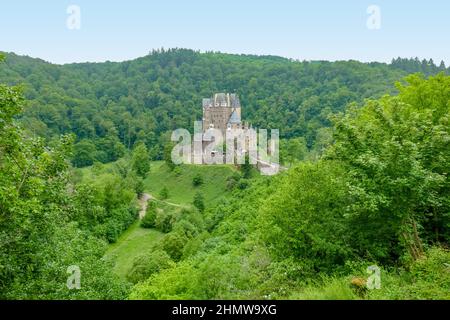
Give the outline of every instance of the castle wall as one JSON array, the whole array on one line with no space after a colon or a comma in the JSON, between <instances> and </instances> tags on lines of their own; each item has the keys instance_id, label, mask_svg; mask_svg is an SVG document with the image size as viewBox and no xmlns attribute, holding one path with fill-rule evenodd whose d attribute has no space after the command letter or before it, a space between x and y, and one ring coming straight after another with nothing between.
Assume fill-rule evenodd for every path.
<instances>
[{"instance_id":1,"label":"castle wall","mask_svg":"<svg viewBox=\"0 0 450 320\"><path fill-rule=\"evenodd\" d=\"M204 131L211 127L209 125L213 124L215 128L220 130L224 132L227 128L227 124L233 110L232 108L226 107L211 107L207 108L204 108L204 112L203 129Z\"/></svg>"}]
</instances>

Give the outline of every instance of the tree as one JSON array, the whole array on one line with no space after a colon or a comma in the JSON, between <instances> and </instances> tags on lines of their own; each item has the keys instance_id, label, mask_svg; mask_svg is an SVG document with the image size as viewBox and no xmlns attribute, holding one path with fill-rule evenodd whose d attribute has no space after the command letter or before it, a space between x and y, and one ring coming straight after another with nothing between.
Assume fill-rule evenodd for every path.
<instances>
[{"instance_id":1,"label":"tree","mask_svg":"<svg viewBox=\"0 0 450 320\"><path fill-rule=\"evenodd\" d=\"M173 232L171 232L164 236L162 240L162 246L164 250L174 261L178 261L181 259L183 251L184 246L186 243L186 237L179 233Z\"/></svg>"},{"instance_id":2,"label":"tree","mask_svg":"<svg viewBox=\"0 0 450 320\"><path fill-rule=\"evenodd\" d=\"M146 147L144 143L140 143L133 149L132 156L132 166L133 168L140 177L145 178L150 169L149 158L148 152Z\"/></svg>"},{"instance_id":3,"label":"tree","mask_svg":"<svg viewBox=\"0 0 450 320\"><path fill-rule=\"evenodd\" d=\"M424 253L424 242L430 243L448 240L448 233L444 230L450 221L449 210L450 185L448 177L450 158L447 142L450 136L450 127L447 122L450 110L450 78L442 74L427 80L417 74L406 78L407 85L398 84L399 97L387 96L379 100L367 102L363 108L354 107L345 115L336 120L335 144L328 153L328 158L339 160L347 165L349 174L353 178L350 192L355 201L348 215L354 226L362 226L351 230L358 242L366 246L361 250L368 250L375 256L387 259L408 255L413 259L419 259Z\"/></svg>"},{"instance_id":4,"label":"tree","mask_svg":"<svg viewBox=\"0 0 450 320\"><path fill-rule=\"evenodd\" d=\"M156 219L155 225L156 229L157 229L164 233L168 233L172 231L174 223L175 223L175 218L173 214L169 212L160 211L162 212L158 212Z\"/></svg>"},{"instance_id":5,"label":"tree","mask_svg":"<svg viewBox=\"0 0 450 320\"><path fill-rule=\"evenodd\" d=\"M164 148L164 160L166 164L170 171L172 171L176 166L172 161L171 153L174 145L171 143L167 143L165 147Z\"/></svg>"},{"instance_id":6,"label":"tree","mask_svg":"<svg viewBox=\"0 0 450 320\"><path fill-rule=\"evenodd\" d=\"M95 157L96 153L96 148L94 144L94 143L89 140L83 140L74 145L74 154L72 162L76 167L83 167L92 165L96 159Z\"/></svg>"},{"instance_id":7,"label":"tree","mask_svg":"<svg viewBox=\"0 0 450 320\"><path fill-rule=\"evenodd\" d=\"M251 166L249 159L249 157L246 153L244 163L240 165L240 169L242 173L244 179L247 179L251 177L252 165Z\"/></svg>"},{"instance_id":8,"label":"tree","mask_svg":"<svg viewBox=\"0 0 450 320\"><path fill-rule=\"evenodd\" d=\"M201 212L203 212L205 209L204 199L203 195L199 192L196 192L195 196L194 194L193 205Z\"/></svg>"},{"instance_id":9,"label":"tree","mask_svg":"<svg viewBox=\"0 0 450 320\"><path fill-rule=\"evenodd\" d=\"M338 163L328 162L319 162L314 164L306 163L295 166L275 189L273 194L266 199L261 206L261 218L259 223L262 227L261 232L268 245L276 256L296 259L295 261L301 262L305 273L313 270L330 271L338 265L343 263L352 256L352 248L348 244L349 240L344 213L349 200L346 196L346 183L345 171Z\"/></svg>"},{"instance_id":10,"label":"tree","mask_svg":"<svg viewBox=\"0 0 450 320\"><path fill-rule=\"evenodd\" d=\"M0 288L0 299L124 299L127 295L127 285L113 274L109 263L101 259L106 249L106 243L80 228L70 219L75 216L79 208L68 188L68 159L73 141L72 136L63 136L50 147L45 145L42 139L32 138L22 132L15 119L21 110L22 97L18 89L0 85L0 231ZM66 272L74 264L83 271L83 290L67 290L65 286L68 276Z\"/></svg>"}]
</instances>

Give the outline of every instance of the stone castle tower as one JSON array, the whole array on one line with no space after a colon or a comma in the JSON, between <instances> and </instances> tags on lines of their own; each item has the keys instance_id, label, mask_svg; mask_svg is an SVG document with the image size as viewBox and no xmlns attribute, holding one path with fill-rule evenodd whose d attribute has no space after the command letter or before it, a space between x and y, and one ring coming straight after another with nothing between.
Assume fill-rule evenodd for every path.
<instances>
[{"instance_id":1,"label":"stone castle tower","mask_svg":"<svg viewBox=\"0 0 450 320\"><path fill-rule=\"evenodd\" d=\"M227 129L237 129L244 128L248 125L242 123L241 118L241 106L239 98L236 94L224 93L216 93L212 98L203 98L203 130L204 132L211 128L213 128L221 130L224 137Z\"/></svg>"}]
</instances>

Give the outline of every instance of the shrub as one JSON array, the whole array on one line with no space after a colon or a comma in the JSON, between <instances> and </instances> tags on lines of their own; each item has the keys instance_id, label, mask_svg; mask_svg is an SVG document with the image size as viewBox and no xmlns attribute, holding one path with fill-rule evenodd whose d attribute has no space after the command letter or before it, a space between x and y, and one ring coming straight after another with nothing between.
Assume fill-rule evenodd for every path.
<instances>
[{"instance_id":1,"label":"shrub","mask_svg":"<svg viewBox=\"0 0 450 320\"><path fill-rule=\"evenodd\" d=\"M143 179L139 177L137 177L137 179L135 181L135 191L139 198L140 197L141 197L144 192L144 190L145 188Z\"/></svg>"},{"instance_id":2,"label":"shrub","mask_svg":"<svg viewBox=\"0 0 450 320\"><path fill-rule=\"evenodd\" d=\"M133 264L131 269L127 276L127 280L135 284L139 282L143 281L149 278L152 274L160 272L162 270L172 267L174 263L166 252L162 250L156 250L152 252L148 252L138 256L133 260Z\"/></svg>"},{"instance_id":3,"label":"shrub","mask_svg":"<svg viewBox=\"0 0 450 320\"><path fill-rule=\"evenodd\" d=\"M148 204L145 215L141 221L140 225L144 228L154 228L156 225L156 203L153 201L149 201Z\"/></svg>"},{"instance_id":4,"label":"shrub","mask_svg":"<svg viewBox=\"0 0 450 320\"><path fill-rule=\"evenodd\" d=\"M231 190L235 188L242 176L240 173L236 172L234 174L228 177L226 181L227 181L226 186L227 190Z\"/></svg>"},{"instance_id":5,"label":"shrub","mask_svg":"<svg viewBox=\"0 0 450 320\"><path fill-rule=\"evenodd\" d=\"M192 182L193 184L193 186L197 187L203 184L203 179L201 175L200 174L196 174L193 178Z\"/></svg>"},{"instance_id":6,"label":"shrub","mask_svg":"<svg viewBox=\"0 0 450 320\"><path fill-rule=\"evenodd\" d=\"M179 261L181 259L183 252L184 246L187 242L187 238L183 235L178 232L174 232L168 234L163 238L162 243L163 250L175 261Z\"/></svg>"},{"instance_id":7,"label":"shrub","mask_svg":"<svg viewBox=\"0 0 450 320\"><path fill-rule=\"evenodd\" d=\"M155 226L157 229L164 233L168 233L172 230L175 219L175 217L170 213L161 212L156 215L156 219Z\"/></svg>"},{"instance_id":8,"label":"shrub","mask_svg":"<svg viewBox=\"0 0 450 320\"><path fill-rule=\"evenodd\" d=\"M437 247L428 249L425 256L412 263L409 271L404 271L399 273L391 272L387 273L385 272L381 274L381 289L377 290L369 290L369 299L400 299L404 300L417 299L427 299L450 300L450 251Z\"/></svg>"},{"instance_id":9,"label":"shrub","mask_svg":"<svg viewBox=\"0 0 450 320\"><path fill-rule=\"evenodd\" d=\"M169 189L168 191L167 187L164 186L161 190L159 194L160 198L163 200L167 199L169 196Z\"/></svg>"},{"instance_id":10,"label":"shrub","mask_svg":"<svg viewBox=\"0 0 450 320\"><path fill-rule=\"evenodd\" d=\"M181 166L176 166L173 170L174 175L176 176L180 176L182 173Z\"/></svg>"},{"instance_id":11,"label":"shrub","mask_svg":"<svg viewBox=\"0 0 450 320\"><path fill-rule=\"evenodd\" d=\"M205 209L204 199L202 194L199 192L198 192L194 195L193 204L200 212L203 212Z\"/></svg>"}]
</instances>

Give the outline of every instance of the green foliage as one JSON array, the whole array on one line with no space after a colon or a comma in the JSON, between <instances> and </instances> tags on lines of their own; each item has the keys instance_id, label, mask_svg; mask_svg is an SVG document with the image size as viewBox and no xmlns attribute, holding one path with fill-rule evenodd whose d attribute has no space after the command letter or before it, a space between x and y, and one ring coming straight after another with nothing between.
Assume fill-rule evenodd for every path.
<instances>
[{"instance_id":1,"label":"green foliage","mask_svg":"<svg viewBox=\"0 0 450 320\"><path fill-rule=\"evenodd\" d=\"M352 61L326 62L327 61L303 62L280 58L214 53L201 53L184 49L157 50L142 58L119 63L91 63L60 65L52 65L41 60L9 54L0 71L0 81L13 84L23 83L30 108L26 108L21 120L30 132L41 134L49 140L61 134L74 133L78 142L87 139L95 145L94 161L107 162L114 161L121 157L126 150L132 150L136 144L143 143L148 147L150 157L154 160L166 159L169 167L173 169L168 153L171 149L167 133L177 128L192 129L194 119L201 119L201 99L219 90L239 93L243 104L246 119L258 128L279 128L283 139L304 137L309 148L313 148L319 128L332 126L327 116L344 110L347 104L352 101L361 102L368 98L377 98L387 92L394 92L393 83L411 72L424 72L428 75L446 70L427 61L411 68L402 66L401 61L393 61L392 65L380 63L363 63ZM89 158L74 160L79 165Z\"/></svg>"},{"instance_id":2,"label":"green foliage","mask_svg":"<svg viewBox=\"0 0 450 320\"><path fill-rule=\"evenodd\" d=\"M133 262L133 266L127 275L127 280L135 284L139 282L143 281L147 279L152 275L166 269L173 267L174 263L166 252L161 250L156 250L151 252L140 255L135 258Z\"/></svg>"},{"instance_id":3,"label":"green foliage","mask_svg":"<svg viewBox=\"0 0 450 320\"><path fill-rule=\"evenodd\" d=\"M165 252L175 261L179 261L181 258L183 253L183 249L187 239L186 238L183 234L176 232L172 232L166 235L165 235L162 241L162 247Z\"/></svg>"},{"instance_id":4,"label":"green foliage","mask_svg":"<svg viewBox=\"0 0 450 320\"><path fill-rule=\"evenodd\" d=\"M306 140L302 137L298 137L300 138L284 139L280 141L280 162L286 164L291 164L305 159L308 153L308 150Z\"/></svg>"},{"instance_id":5,"label":"green foliage","mask_svg":"<svg viewBox=\"0 0 450 320\"><path fill-rule=\"evenodd\" d=\"M250 178L251 176L252 170L252 166L250 163L248 154L247 156L246 154L244 163L241 166L240 164L240 169L242 173L243 178L246 179Z\"/></svg>"},{"instance_id":6,"label":"green foliage","mask_svg":"<svg viewBox=\"0 0 450 320\"><path fill-rule=\"evenodd\" d=\"M104 257L104 259L110 262L113 266L112 271L122 279L126 280L127 276L132 268L135 258L146 252L151 252L158 245L164 235L155 229L141 228L138 221L137 221L127 229L119 238L117 242L109 245Z\"/></svg>"},{"instance_id":7,"label":"green foliage","mask_svg":"<svg viewBox=\"0 0 450 320\"><path fill-rule=\"evenodd\" d=\"M318 162L313 164L307 163L294 167L283 180L278 189L266 202L262 207L262 233L270 247L274 248L276 254L281 258L292 257L299 260L307 259L315 270L328 271L332 270L336 265L343 264L345 260L351 256L351 249L348 245L350 239L348 238L344 214L349 200L346 199L346 191L347 180L345 176L345 170L336 163Z\"/></svg>"},{"instance_id":8,"label":"green foliage","mask_svg":"<svg viewBox=\"0 0 450 320\"><path fill-rule=\"evenodd\" d=\"M407 84L397 86L400 95L367 101L361 108L351 107L345 115L334 120L336 124L333 132L323 129L314 149L306 158L313 159L325 151L325 158L312 162L302 162L276 177L256 179L239 179L246 184L245 188L233 188L232 197L218 203L204 212L206 232L198 232L188 223L182 223L178 217L172 230L161 243L178 262L174 267L152 275L149 279L134 287L130 297L148 299L368 299L448 299L448 252L440 248L426 249L437 243L448 245L448 186L449 96L449 78L441 75L425 80L417 76L408 77ZM365 294L359 294L351 287L351 279L355 276L366 279L366 267L374 264L380 266L382 286L380 290L365 290Z\"/></svg>"},{"instance_id":9,"label":"green foliage","mask_svg":"<svg viewBox=\"0 0 450 320\"><path fill-rule=\"evenodd\" d=\"M198 298L194 293L192 289L195 287L195 279L198 272L191 264L181 262L173 268L164 269L161 272L150 277L147 281L139 283L134 287L129 298L133 300L158 300L189 299Z\"/></svg>"},{"instance_id":10,"label":"green foliage","mask_svg":"<svg viewBox=\"0 0 450 320\"><path fill-rule=\"evenodd\" d=\"M91 141L85 140L83 140L74 145L74 156L72 161L74 165L75 166L80 167L89 166L93 164L95 160L95 156L96 150L95 146Z\"/></svg>"},{"instance_id":11,"label":"green foliage","mask_svg":"<svg viewBox=\"0 0 450 320\"><path fill-rule=\"evenodd\" d=\"M97 236L105 239L109 242L115 242L122 232L128 228L137 217L136 196L136 184L140 182L133 175L123 178L114 172L101 172L93 176L87 177L79 184L75 186L75 191L73 197L75 208L72 219L78 222L80 227L93 233Z\"/></svg>"},{"instance_id":12,"label":"green foliage","mask_svg":"<svg viewBox=\"0 0 450 320\"><path fill-rule=\"evenodd\" d=\"M240 173L236 172L234 174L229 176L226 181L226 187L228 191L233 190L236 186L241 178L242 177Z\"/></svg>"},{"instance_id":13,"label":"green foliage","mask_svg":"<svg viewBox=\"0 0 450 320\"><path fill-rule=\"evenodd\" d=\"M163 200L167 199L169 196L169 191L167 187L165 185L161 190L159 194L160 198Z\"/></svg>"},{"instance_id":14,"label":"green foliage","mask_svg":"<svg viewBox=\"0 0 450 320\"><path fill-rule=\"evenodd\" d=\"M156 225L156 220L157 214L156 209L156 203L153 201L149 201L147 207L145 216L143 218L140 223L141 227L146 228L154 228Z\"/></svg>"},{"instance_id":15,"label":"green foliage","mask_svg":"<svg viewBox=\"0 0 450 320\"><path fill-rule=\"evenodd\" d=\"M133 168L140 177L145 178L150 169L149 158L148 152L146 147L145 144L141 143L136 146L133 150L132 155L132 166Z\"/></svg>"},{"instance_id":16,"label":"green foliage","mask_svg":"<svg viewBox=\"0 0 450 320\"><path fill-rule=\"evenodd\" d=\"M435 247L429 250L419 259L413 263L408 271L402 270L399 272L394 271L386 272L381 275L381 289L377 290L370 290L367 298L371 299L408 300L414 299L439 300L450 300L450 268L449 264L450 258L450 254L448 250Z\"/></svg>"},{"instance_id":17,"label":"green foliage","mask_svg":"<svg viewBox=\"0 0 450 320\"><path fill-rule=\"evenodd\" d=\"M20 116L23 100L19 89L0 85L0 299L122 299L128 296L129 288L124 278L136 284L128 298L135 299L434 299L449 299L449 253L444 249L450 242L449 128L450 78L442 74L426 79L418 75L409 76L394 89L389 85L410 70L419 68L428 75L446 68L429 62L395 60L391 65L350 62L299 62L271 57L240 56L211 53L202 54L187 50L156 51L146 57L125 63L86 64L55 66L39 61L11 55L0 71L0 78L11 83L23 82L28 106ZM238 87L248 120L258 127L282 127L281 158L293 168L275 177L255 177L249 164L241 166L242 174L227 166L214 167L174 165L170 160L169 132L176 127L191 128L192 120L200 118L199 101L217 90L233 91ZM360 269L369 264L381 265L382 289L369 291L363 296L356 295L349 282L351 276L365 276ZM160 190L160 200L150 202L146 216L139 227L136 196L145 190L156 194ZM69 265L78 265L82 272L82 290L68 290L66 269ZM148 158L163 160L152 171L148 170ZM75 133L75 143L71 155L72 136L57 137L62 133ZM68 157L76 167L93 167L69 171ZM194 198L195 209L182 209ZM163 201L169 197L169 187L172 197L179 205ZM205 181L193 189L197 175ZM106 243L117 241L105 255ZM25 133L19 128L18 120L28 129ZM398 91L398 96L379 96Z\"/></svg>"},{"instance_id":18,"label":"green foliage","mask_svg":"<svg viewBox=\"0 0 450 320\"><path fill-rule=\"evenodd\" d=\"M360 299L351 288L348 279L344 278L330 277L326 277L312 284L306 285L302 290L291 295L288 299L297 300L355 300Z\"/></svg>"},{"instance_id":19,"label":"green foliage","mask_svg":"<svg viewBox=\"0 0 450 320\"><path fill-rule=\"evenodd\" d=\"M424 243L437 243L448 240L448 232L450 205L450 183L448 177L450 158L448 147L450 132L448 121L450 114L450 77L441 75L426 80L417 75L406 78L408 85L398 85L400 93L398 97L385 97L377 101L370 101L362 108L354 108L336 121L335 144L328 153L329 158L337 159L345 163L353 182L349 191L354 200L347 214L353 225L362 226L350 230L353 238L357 240L360 253L370 251L376 258L393 259L407 254L415 260L423 254Z\"/></svg>"},{"instance_id":20,"label":"green foliage","mask_svg":"<svg viewBox=\"0 0 450 320\"><path fill-rule=\"evenodd\" d=\"M19 90L0 85L0 208L0 243L0 298L5 299L122 299L126 297L129 287L112 274L110 265L101 258L105 250L105 243L88 232L80 229L71 220L79 209L78 204L74 199L68 189L68 163L66 159L70 154L72 140L71 136L62 136L58 142L54 142L51 148L45 145L42 139L29 137L23 133L15 121L21 109L22 98ZM66 286L68 275L65 270L72 265L78 266L82 273L81 284L82 290L69 290Z\"/></svg>"},{"instance_id":21,"label":"green foliage","mask_svg":"<svg viewBox=\"0 0 450 320\"><path fill-rule=\"evenodd\" d=\"M198 192L194 195L193 204L200 212L203 212L205 209L204 199L203 195L199 192Z\"/></svg>"},{"instance_id":22,"label":"green foliage","mask_svg":"<svg viewBox=\"0 0 450 320\"><path fill-rule=\"evenodd\" d=\"M164 233L168 233L172 230L175 219L174 215L171 213L167 213L163 211L162 211L157 214L155 224L155 228L159 230Z\"/></svg>"},{"instance_id":23,"label":"green foliage","mask_svg":"<svg viewBox=\"0 0 450 320\"><path fill-rule=\"evenodd\" d=\"M194 187L197 187L203 184L203 182L204 182L202 177L198 172L193 178L192 183Z\"/></svg>"},{"instance_id":24,"label":"green foliage","mask_svg":"<svg viewBox=\"0 0 450 320\"><path fill-rule=\"evenodd\" d=\"M174 145L175 144L169 143L167 143L164 148L164 160L166 164L170 171L173 171L176 167L176 166L172 161L172 157L171 153L173 149Z\"/></svg>"}]
</instances>

